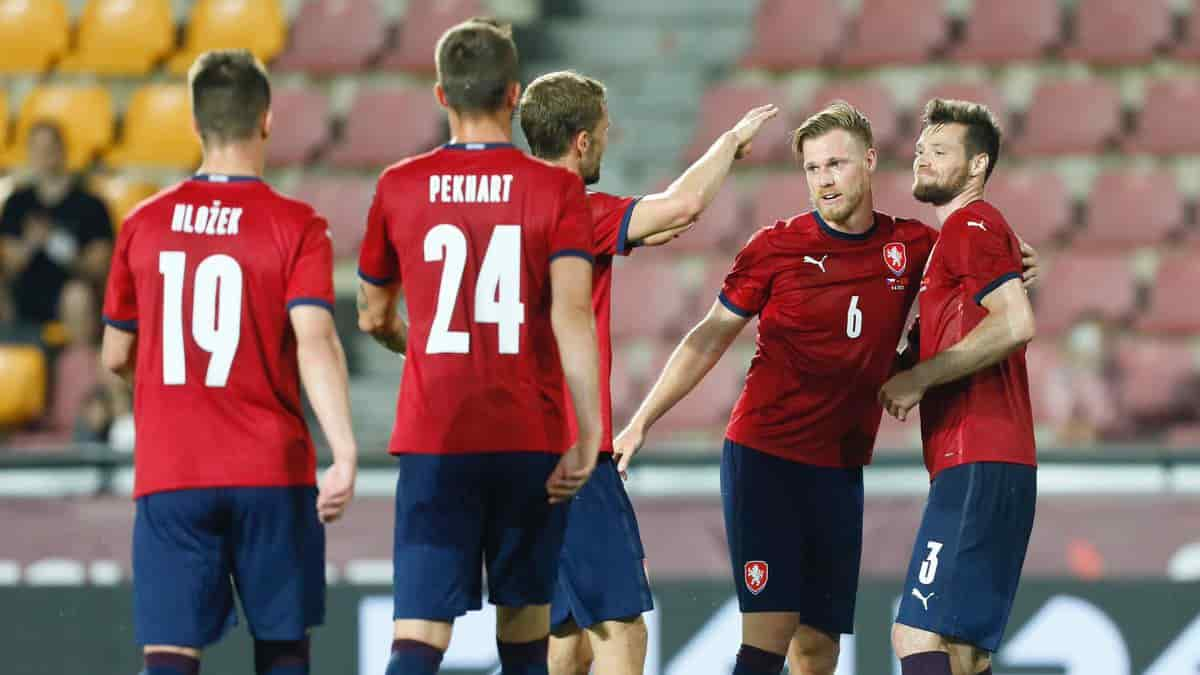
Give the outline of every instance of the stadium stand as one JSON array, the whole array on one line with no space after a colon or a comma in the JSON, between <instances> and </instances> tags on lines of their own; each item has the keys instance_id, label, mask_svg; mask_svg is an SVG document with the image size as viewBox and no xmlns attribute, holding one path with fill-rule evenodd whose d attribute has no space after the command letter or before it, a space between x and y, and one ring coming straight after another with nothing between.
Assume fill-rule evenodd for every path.
<instances>
[{"instance_id":1,"label":"stadium stand","mask_svg":"<svg viewBox=\"0 0 1200 675\"><path fill-rule=\"evenodd\" d=\"M1150 295L1149 307L1139 320L1138 328L1148 333L1185 337L1200 334L1200 303L1196 302L1195 289L1200 288L1200 265L1196 265L1200 249L1193 246L1166 257L1158 268Z\"/></svg>"},{"instance_id":2,"label":"stadium stand","mask_svg":"<svg viewBox=\"0 0 1200 675\"><path fill-rule=\"evenodd\" d=\"M159 185L120 174L112 174L104 175L98 174L92 176L89 182L89 187L106 203L115 227L119 230L124 219L132 209L142 201L159 191Z\"/></svg>"},{"instance_id":3,"label":"stadium stand","mask_svg":"<svg viewBox=\"0 0 1200 675\"><path fill-rule=\"evenodd\" d=\"M104 156L105 163L115 168L152 167L190 171L200 164L200 143L193 130L189 94L184 84L148 84L137 90L132 97L125 115L121 140Z\"/></svg>"},{"instance_id":4,"label":"stadium stand","mask_svg":"<svg viewBox=\"0 0 1200 675\"><path fill-rule=\"evenodd\" d=\"M400 27L396 46L385 53L380 63L383 68L428 76L434 72L434 63L431 57L438 39L445 30L457 23L470 17L486 14L483 6L479 0L410 0Z\"/></svg>"},{"instance_id":5,"label":"stadium stand","mask_svg":"<svg viewBox=\"0 0 1200 675\"><path fill-rule=\"evenodd\" d=\"M1077 240L1076 246L1089 248L1149 246L1163 242L1184 224L1185 205L1174 175L1166 170L1146 171L1113 170L1102 173L1095 181L1088 199L1087 227Z\"/></svg>"},{"instance_id":6,"label":"stadium stand","mask_svg":"<svg viewBox=\"0 0 1200 675\"><path fill-rule=\"evenodd\" d=\"M1200 154L1200 126L1192 123L1200 113L1200 83L1188 76L1168 79L1157 79L1147 84L1136 130L1127 140L1124 148L1129 151L1158 155Z\"/></svg>"},{"instance_id":7,"label":"stadium stand","mask_svg":"<svg viewBox=\"0 0 1200 675\"><path fill-rule=\"evenodd\" d=\"M308 87L288 87L272 90L272 127L267 160L270 166L302 165L313 158L329 139L329 118L330 102L327 96L319 90Z\"/></svg>"},{"instance_id":8,"label":"stadium stand","mask_svg":"<svg viewBox=\"0 0 1200 675\"><path fill-rule=\"evenodd\" d=\"M334 245L335 256L342 258L356 258L363 234L363 228L374 192L375 180L369 177L339 176L310 176L304 178L291 192L312 204L328 221Z\"/></svg>"},{"instance_id":9,"label":"stadium stand","mask_svg":"<svg viewBox=\"0 0 1200 675\"><path fill-rule=\"evenodd\" d=\"M944 2L940 0L863 0L855 28L853 42L842 55L842 64L852 67L864 67L886 65L902 65L922 63L944 48L949 33L949 23L943 12ZM898 32L895 27L907 23L909 28ZM908 17L921 16L921 21L910 22Z\"/></svg>"},{"instance_id":10,"label":"stadium stand","mask_svg":"<svg viewBox=\"0 0 1200 675\"><path fill-rule=\"evenodd\" d=\"M1035 310L1039 335L1050 336L1062 334L1077 320L1086 316L1095 316L1114 322L1122 322L1130 317L1136 306L1135 284L1131 261L1121 252L1080 252L1069 250L1056 257L1050 264L1042 287L1038 289Z\"/></svg>"},{"instance_id":11,"label":"stadium stand","mask_svg":"<svg viewBox=\"0 0 1200 675\"><path fill-rule=\"evenodd\" d=\"M1039 83L1026 114L1024 131L1011 147L1018 155L1082 155L1102 152L1121 132L1121 115L1119 94L1115 86L1103 79L1077 79L1073 80L1044 80Z\"/></svg>"},{"instance_id":12,"label":"stadium stand","mask_svg":"<svg viewBox=\"0 0 1200 675\"><path fill-rule=\"evenodd\" d=\"M759 68L774 71L780 71L824 65L834 60L842 43L847 17L839 0L813 0L803 3L786 0L763 0L759 5L747 51L742 55L741 65L746 68ZM797 39L796 26L806 26L805 39Z\"/></svg>"},{"instance_id":13,"label":"stadium stand","mask_svg":"<svg viewBox=\"0 0 1200 675\"><path fill-rule=\"evenodd\" d=\"M1004 2L975 2L966 21L964 38L951 52L953 59L974 63L1001 64L1019 61L1031 61L1042 57L1061 41L1060 30L1063 22L1061 4L1056 0L1011 0Z\"/></svg>"},{"instance_id":14,"label":"stadium stand","mask_svg":"<svg viewBox=\"0 0 1200 675\"><path fill-rule=\"evenodd\" d=\"M286 39L286 22L279 0L197 0L187 23L182 48L168 62L168 70L175 75L185 74L197 55L211 49L234 48L247 48L266 64L272 61L281 51Z\"/></svg>"},{"instance_id":15,"label":"stadium stand","mask_svg":"<svg viewBox=\"0 0 1200 675\"><path fill-rule=\"evenodd\" d=\"M1075 13L1075 38L1065 51L1065 57L1103 65L1138 64L1150 62L1171 38L1173 18L1168 0L1141 0L1136 3L1116 3L1109 0L1079 0Z\"/></svg>"},{"instance_id":16,"label":"stadium stand","mask_svg":"<svg viewBox=\"0 0 1200 675\"><path fill-rule=\"evenodd\" d=\"M330 153L328 159L332 165L344 168L373 168L378 170L408 155L423 152L446 138L442 113L433 99L428 88L400 87L365 87L359 91L347 115L343 140Z\"/></svg>"},{"instance_id":17,"label":"stadium stand","mask_svg":"<svg viewBox=\"0 0 1200 675\"><path fill-rule=\"evenodd\" d=\"M995 172L988 182L988 198L993 201L1026 241L1035 246L1051 245L1058 237L1063 236L1074 223L1074 206L1065 182L1059 174L1048 170L1010 170Z\"/></svg>"},{"instance_id":18,"label":"stadium stand","mask_svg":"<svg viewBox=\"0 0 1200 675\"><path fill-rule=\"evenodd\" d=\"M898 109L892 93L882 82L876 79L845 79L831 81L816 91L810 99L804 113L795 120L798 125L808 115L823 108L833 101L840 99L851 102L870 118L875 145L881 154L890 156L899 140ZM911 139L905 139L905 148L907 152L911 147Z\"/></svg>"},{"instance_id":19,"label":"stadium stand","mask_svg":"<svg viewBox=\"0 0 1200 675\"><path fill-rule=\"evenodd\" d=\"M774 103L781 108L781 115L786 114L790 97L786 89L780 86L734 83L722 83L705 92L698 111L699 118L691 141L685 153L685 159L690 162L701 156L710 146L717 136L731 128L749 110L758 106ZM780 124L773 127L764 128L755 142L753 152L745 161L754 164L769 164L787 161L790 154L788 139L788 124Z\"/></svg>"},{"instance_id":20,"label":"stadium stand","mask_svg":"<svg viewBox=\"0 0 1200 675\"><path fill-rule=\"evenodd\" d=\"M4 47L0 52L0 74L36 74L44 72L66 51L69 41L69 17L66 7L61 0L0 0L0 42Z\"/></svg>"},{"instance_id":21,"label":"stadium stand","mask_svg":"<svg viewBox=\"0 0 1200 675\"><path fill-rule=\"evenodd\" d=\"M291 27L289 45L274 65L277 70L323 75L355 72L365 67L369 60L381 50L386 40L388 26L377 3L372 0L348 2L344 0L319 0L303 4Z\"/></svg>"},{"instance_id":22,"label":"stadium stand","mask_svg":"<svg viewBox=\"0 0 1200 675\"><path fill-rule=\"evenodd\" d=\"M113 139L115 114L112 96L108 88L100 85L85 85L48 84L37 86L25 96L21 106L13 143L0 162L8 167L24 164L26 157L26 143L29 131L38 121L51 121L58 125L63 133L67 148L67 161L69 169L76 171L87 167L100 152L108 148Z\"/></svg>"},{"instance_id":23,"label":"stadium stand","mask_svg":"<svg viewBox=\"0 0 1200 675\"><path fill-rule=\"evenodd\" d=\"M175 39L175 27L169 0L90 0L78 21L73 48L58 65L60 72L109 76L145 76L172 49Z\"/></svg>"},{"instance_id":24,"label":"stadium stand","mask_svg":"<svg viewBox=\"0 0 1200 675\"><path fill-rule=\"evenodd\" d=\"M46 404L46 389L47 367L45 358L41 350L33 346L5 344L0 344L0 381L9 385L0 387L0 428L14 429L41 417ZM12 383L21 383L13 387Z\"/></svg>"}]
</instances>

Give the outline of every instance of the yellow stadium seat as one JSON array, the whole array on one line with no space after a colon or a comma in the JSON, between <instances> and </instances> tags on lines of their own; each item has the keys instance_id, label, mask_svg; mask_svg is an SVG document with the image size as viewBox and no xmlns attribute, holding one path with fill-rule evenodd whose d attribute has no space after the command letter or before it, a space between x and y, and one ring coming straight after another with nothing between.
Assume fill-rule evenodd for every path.
<instances>
[{"instance_id":1,"label":"yellow stadium seat","mask_svg":"<svg viewBox=\"0 0 1200 675\"><path fill-rule=\"evenodd\" d=\"M69 40L69 16L66 8L61 0L0 0L0 73L40 73L46 71L54 61L66 51Z\"/></svg>"},{"instance_id":2,"label":"yellow stadium seat","mask_svg":"<svg viewBox=\"0 0 1200 675\"><path fill-rule=\"evenodd\" d=\"M81 170L112 143L115 121L112 98L108 89L101 86L46 85L35 88L26 97L22 103L15 136L12 144L0 163L9 166L21 166L26 160L26 143L30 128L40 121L48 120L56 123L63 133L67 148L67 161L71 170Z\"/></svg>"},{"instance_id":3,"label":"yellow stadium seat","mask_svg":"<svg viewBox=\"0 0 1200 675\"><path fill-rule=\"evenodd\" d=\"M169 0L89 0L79 20L74 50L60 62L58 69L63 72L139 76L146 74L173 48L175 29Z\"/></svg>"},{"instance_id":4,"label":"yellow stadium seat","mask_svg":"<svg viewBox=\"0 0 1200 675\"><path fill-rule=\"evenodd\" d=\"M13 428L24 425L41 417L46 404L47 370L44 354L37 347L18 345L0 345L0 427Z\"/></svg>"},{"instance_id":5,"label":"yellow stadium seat","mask_svg":"<svg viewBox=\"0 0 1200 675\"><path fill-rule=\"evenodd\" d=\"M0 154L2 154L8 146L9 134L8 135L10 118L9 111L9 103L6 89L0 89Z\"/></svg>"},{"instance_id":6,"label":"yellow stadium seat","mask_svg":"<svg viewBox=\"0 0 1200 675\"><path fill-rule=\"evenodd\" d=\"M168 69L175 74L185 74L197 56L206 51L216 49L244 48L249 50L265 63L277 56L284 46L287 29L285 16L278 0L197 0L187 25L183 48L168 63Z\"/></svg>"},{"instance_id":7,"label":"yellow stadium seat","mask_svg":"<svg viewBox=\"0 0 1200 675\"><path fill-rule=\"evenodd\" d=\"M160 188L156 184L115 175L102 176L96 175L89 182L89 187L104 201L107 206L115 228L118 232L124 219L134 207L144 200L158 192Z\"/></svg>"},{"instance_id":8,"label":"yellow stadium seat","mask_svg":"<svg viewBox=\"0 0 1200 675\"><path fill-rule=\"evenodd\" d=\"M134 93L125 116L122 140L105 157L106 163L114 167L142 166L191 170L198 166L201 156L200 142L193 128L189 96L186 84L152 84L143 87Z\"/></svg>"}]
</instances>

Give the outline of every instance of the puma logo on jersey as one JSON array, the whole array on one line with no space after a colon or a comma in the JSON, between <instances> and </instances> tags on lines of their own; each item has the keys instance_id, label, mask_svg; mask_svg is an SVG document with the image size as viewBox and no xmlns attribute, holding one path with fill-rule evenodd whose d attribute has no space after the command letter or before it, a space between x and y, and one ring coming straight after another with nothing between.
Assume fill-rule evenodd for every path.
<instances>
[{"instance_id":1,"label":"puma logo on jersey","mask_svg":"<svg viewBox=\"0 0 1200 675\"><path fill-rule=\"evenodd\" d=\"M937 593L931 593L927 596L922 595L915 587L911 591L911 595L921 601L923 606L926 611L928 611L928 601L934 597Z\"/></svg>"},{"instance_id":2,"label":"puma logo on jersey","mask_svg":"<svg viewBox=\"0 0 1200 675\"><path fill-rule=\"evenodd\" d=\"M974 227L982 230L987 231L984 223L979 221L968 221L967 227Z\"/></svg>"},{"instance_id":3,"label":"puma logo on jersey","mask_svg":"<svg viewBox=\"0 0 1200 675\"><path fill-rule=\"evenodd\" d=\"M238 235L239 223L244 209L236 207L222 207L220 200L214 200L211 205L196 206L191 204L176 204L173 214L171 230L177 232L221 236Z\"/></svg>"},{"instance_id":4,"label":"puma logo on jersey","mask_svg":"<svg viewBox=\"0 0 1200 675\"><path fill-rule=\"evenodd\" d=\"M803 262L805 263L814 265L820 268L823 273L826 272L824 265L828 255L824 256L819 260L807 255L803 257Z\"/></svg>"}]
</instances>

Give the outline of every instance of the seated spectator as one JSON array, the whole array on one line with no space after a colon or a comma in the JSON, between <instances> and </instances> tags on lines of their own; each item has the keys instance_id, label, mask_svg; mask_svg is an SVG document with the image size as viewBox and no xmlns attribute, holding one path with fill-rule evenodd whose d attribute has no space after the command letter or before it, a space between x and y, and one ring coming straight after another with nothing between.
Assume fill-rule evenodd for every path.
<instances>
[{"instance_id":1,"label":"seated spectator","mask_svg":"<svg viewBox=\"0 0 1200 675\"><path fill-rule=\"evenodd\" d=\"M1127 425L1120 413L1118 386L1119 375L1116 365L1111 327L1099 320L1086 319L1081 321L1067 334L1059 348L1062 357L1060 365L1047 375L1043 381L1047 389L1045 398L1057 445L1072 446L1092 444L1125 435Z\"/></svg>"},{"instance_id":2,"label":"seated spectator","mask_svg":"<svg viewBox=\"0 0 1200 675\"><path fill-rule=\"evenodd\" d=\"M0 218L0 267L12 298L13 312L17 321L40 324L57 318L61 295L69 280L79 279L101 289L108 269L113 239L113 225L104 203L86 190L66 168L66 150L62 131L51 122L39 122L29 131L28 154L32 181L28 186L16 189L5 202Z\"/></svg>"}]
</instances>

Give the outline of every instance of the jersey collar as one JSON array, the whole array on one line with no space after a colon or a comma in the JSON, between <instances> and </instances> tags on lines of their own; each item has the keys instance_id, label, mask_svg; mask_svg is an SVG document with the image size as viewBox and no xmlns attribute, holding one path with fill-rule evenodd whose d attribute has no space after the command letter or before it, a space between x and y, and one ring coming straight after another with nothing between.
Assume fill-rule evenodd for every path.
<instances>
[{"instance_id":1,"label":"jersey collar","mask_svg":"<svg viewBox=\"0 0 1200 675\"><path fill-rule=\"evenodd\" d=\"M878 227L878 219L873 216L873 221L872 225L867 231L858 234L842 232L833 228L823 219L818 210L814 209L812 213L818 224L821 231L830 236L839 239L854 241L863 241L869 239L876 231Z\"/></svg>"},{"instance_id":2,"label":"jersey collar","mask_svg":"<svg viewBox=\"0 0 1200 675\"><path fill-rule=\"evenodd\" d=\"M458 150L475 151L509 148L515 148L514 144L510 143L448 143L442 146L444 149L453 150Z\"/></svg>"},{"instance_id":3,"label":"jersey collar","mask_svg":"<svg viewBox=\"0 0 1200 675\"><path fill-rule=\"evenodd\" d=\"M193 180L216 183L234 183L257 182L262 182L262 178L255 176L215 174L195 174L190 178Z\"/></svg>"}]
</instances>

